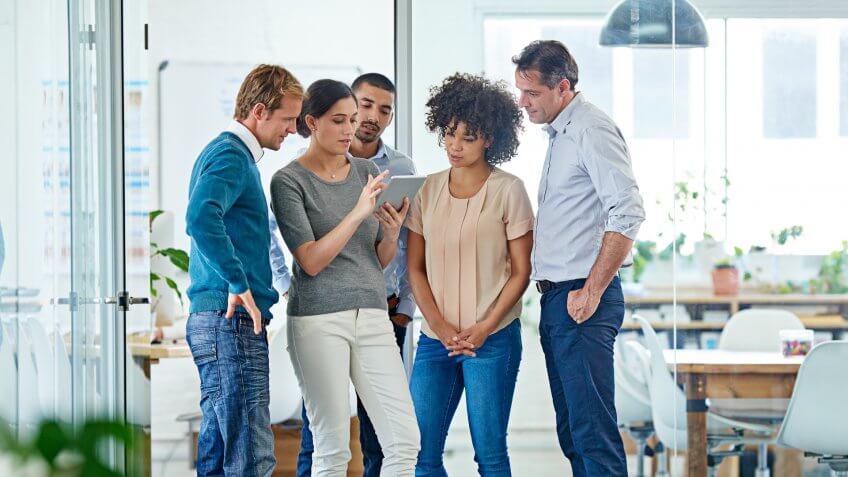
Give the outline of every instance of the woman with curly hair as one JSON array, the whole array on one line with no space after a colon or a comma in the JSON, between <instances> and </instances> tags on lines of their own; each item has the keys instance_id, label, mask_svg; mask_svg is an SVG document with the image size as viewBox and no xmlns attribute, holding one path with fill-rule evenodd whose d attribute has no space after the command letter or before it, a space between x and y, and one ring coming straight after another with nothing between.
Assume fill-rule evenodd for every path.
<instances>
[{"instance_id":1,"label":"woman with curly hair","mask_svg":"<svg viewBox=\"0 0 848 477\"><path fill-rule=\"evenodd\" d=\"M481 476L511 476L507 447L506 432L522 350L519 317L521 313L520 299L529 282L534 216L522 180L496 167L515 156L523 116L505 85L472 75L455 74L430 91L426 126L437 135L446 152L450 168L429 176L413 202L408 220L408 272L415 299L425 319L416 355L410 385L422 442L416 466L416 476L447 476L442 460L446 435L461 396L464 390L475 457Z\"/></svg>"}]
</instances>

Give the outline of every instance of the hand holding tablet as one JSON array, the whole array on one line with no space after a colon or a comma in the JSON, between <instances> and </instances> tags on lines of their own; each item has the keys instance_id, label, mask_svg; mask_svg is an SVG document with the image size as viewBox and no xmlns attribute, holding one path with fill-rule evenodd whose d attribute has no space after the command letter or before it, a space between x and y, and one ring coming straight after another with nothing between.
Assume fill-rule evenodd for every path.
<instances>
[{"instance_id":1,"label":"hand holding tablet","mask_svg":"<svg viewBox=\"0 0 848 477\"><path fill-rule=\"evenodd\" d=\"M424 182L426 178L425 176L395 176L390 181L387 188L381 193L376 203L375 210L379 209L383 204L388 203L396 210L400 210L403 205L403 199L406 198L411 202Z\"/></svg>"}]
</instances>

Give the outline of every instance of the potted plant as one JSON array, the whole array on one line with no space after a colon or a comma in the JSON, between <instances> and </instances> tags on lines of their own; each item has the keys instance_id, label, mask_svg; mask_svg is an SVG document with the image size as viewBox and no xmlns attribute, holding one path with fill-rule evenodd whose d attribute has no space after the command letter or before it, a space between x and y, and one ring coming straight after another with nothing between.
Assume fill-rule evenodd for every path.
<instances>
[{"instance_id":1,"label":"potted plant","mask_svg":"<svg viewBox=\"0 0 848 477\"><path fill-rule=\"evenodd\" d=\"M174 248L162 248L156 243L151 241L150 246L150 254L151 260L158 256L168 259L173 266L179 271L187 273L189 265L189 257L188 253L180 249ZM162 297L154 284L159 281L164 281L168 288L173 291L183 308L183 295L175 279L160 273L156 273L151 270L150 275L150 294L153 299L153 303L151 307L151 313L155 313L161 302ZM161 209L149 212L149 229L152 235L154 220L164 213Z\"/></svg>"},{"instance_id":2,"label":"potted plant","mask_svg":"<svg viewBox=\"0 0 848 477\"><path fill-rule=\"evenodd\" d=\"M715 263L712 273L713 290L715 295L737 295L739 290L739 271L736 266L732 263L730 259L724 259Z\"/></svg>"},{"instance_id":3,"label":"potted plant","mask_svg":"<svg viewBox=\"0 0 848 477\"><path fill-rule=\"evenodd\" d=\"M129 453L137 452L140 439L129 425L121 422L105 420L91 420L84 423L77 429L73 429L53 420L45 420L40 423L31 439L17 439L8 423L0 423L0 475L7 477L118 477L125 475L109 467L102 457L103 446L110 442L118 443L126 448Z\"/></svg>"},{"instance_id":4,"label":"potted plant","mask_svg":"<svg viewBox=\"0 0 848 477\"><path fill-rule=\"evenodd\" d=\"M817 279L811 280L810 288L813 293L828 293L835 294L848 292L848 280L845 276L845 271L848 266L848 241L843 241L841 248L825 256L822 261Z\"/></svg>"}]
</instances>

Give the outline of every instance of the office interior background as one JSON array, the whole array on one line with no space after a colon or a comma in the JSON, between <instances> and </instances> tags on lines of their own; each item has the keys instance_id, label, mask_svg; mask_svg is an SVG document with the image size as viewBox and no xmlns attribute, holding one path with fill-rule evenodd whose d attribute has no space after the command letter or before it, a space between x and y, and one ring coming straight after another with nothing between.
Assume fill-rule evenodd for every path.
<instances>
[{"instance_id":1,"label":"office interior background","mask_svg":"<svg viewBox=\"0 0 848 477\"><path fill-rule=\"evenodd\" d=\"M423 128L427 90L454 72L480 73L514 86L512 56L535 39L557 39L569 46L581 69L577 89L616 121L628 143L648 216L634 248L634 265L622 270L628 312L616 347L619 408L638 403L633 422L621 421L632 476L667 468L671 475L692 475L691 446L699 417L686 412L692 384L705 376L682 364L694 351L720 352L729 321L747 310L758 310L767 320L742 333L742 345L774 357L775 363L730 361L709 392L708 432L714 415L772 427L766 450L755 440L703 441L704 454L736 449L718 465L719 475L754 475L763 458L773 475L829 476L830 462L804 456L804 436L828 439L848 455L847 363L823 347L818 371L804 358L782 360L778 332L800 327L815 346L846 338L848 307L848 223L841 212L848 169L848 3L842 0L692 0L703 17L709 46L646 48L600 46L599 38L616 0L323 0L319 2L172 0L0 0L0 144L3 150L0 189L0 418L22 439L34 435L44 418L78 424L97 415L123 419L142 432L137 454L113 446L103 452L111 464L133 475L191 475L192 433L198 426L199 380L193 362L178 342L150 346L154 328L178 335L185 322L187 275L174 263L189 246L184 224L188 178L197 153L230 121L236 91L246 72L259 63L282 63L306 85L321 77L350 81L363 72L381 72L398 83L396 118L383 141L410 154L422 175L450 166L435 136ZM524 353L508 432L514 475L557 476L571 474L557 443L554 417L538 335L539 295L532 286L524 296ZM279 475L296 449L300 394L285 348L285 332L272 336L271 414L278 426ZM518 155L502 168L522 178L534 204L548 139L541 127L525 121ZM446 463L450 475L477 475L463 403L447 436ZM307 141L290 135L279 152L267 152L259 164L266 190L272 174L294 158ZM805 414L782 444L775 438L791 412ZM637 424L666 418L664 436L650 430L642 443ZM815 377L816 400L802 399L804 371ZM284 302L275 306L272 329L281 330L286 319ZM662 452L639 461L644 444ZM656 331L654 341L635 316ZM182 302L163 277L184 293ZM150 211L164 211L150 226ZM666 9L690 4L668 0ZM786 320L773 331L768 321Z\"/></svg>"}]
</instances>

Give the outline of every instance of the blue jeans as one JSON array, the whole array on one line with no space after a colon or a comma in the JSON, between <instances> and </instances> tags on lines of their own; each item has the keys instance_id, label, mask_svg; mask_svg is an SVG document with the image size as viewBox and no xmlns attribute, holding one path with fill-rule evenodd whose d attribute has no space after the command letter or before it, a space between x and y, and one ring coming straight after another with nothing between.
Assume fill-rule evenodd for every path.
<instances>
[{"instance_id":1,"label":"blue jeans","mask_svg":"<svg viewBox=\"0 0 848 477\"><path fill-rule=\"evenodd\" d=\"M379 477L381 472L383 457L382 449L371 421L362 403L358 399L357 406L357 413L359 421L360 441L363 458L363 464L364 468L363 477ZM296 477L311 477L312 457L314 451L313 436L309 426L309 421L304 405L301 415L303 423L301 431L301 440L296 472ZM397 344L402 353L407 328L398 326L392 322Z\"/></svg>"},{"instance_id":2,"label":"blue jeans","mask_svg":"<svg viewBox=\"0 0 848 477\"><path fill-rule=\"evenodd\" d=\"M627 476L624 449L617 424L614 395L613 346L624 317L624 301L619 277L615 277L603 294L596 312L585 322L578 324L569 316L566 307L568 292L584 287L585 279L561 282L558 287L542 295L541 304L540 334L556 416L556 426L560 447L569 460L575 477L594 476Z\"/></svg>"},{"instance_id":3,"label":"blue jeans","mask_svg":"<svg viewBox=\"0 0 848 477\"><path fill-rule=\"evenodd\" d=\"M466 394L467 411L475 457L480 475L484 477L511 475L507 446L507 429L522 350L520 323L517 319L501 330L489 336L483 346L476 350L477 357L458 356L449 358L448 351L440 341L421 334L416 354L410 386L421 435L421 446L416 467L416 476L447 476L443 461L444 446L450 424L464 390Z\"/></svg>"},{"instance_id":4,"label":"blue jeans","mask_svg":"<svg viewBox=\"0 0 848 477\"><path fill-rule=\"evenodd\" d=\"M197 476L265 477L271 475L275 467L274 440L270 425L269 402L269 378L267 333L263 326L262 334L254 335L252 319L245 313L236 313L232 319L226 319L224 311L191 313L187 325L187 340L200 375L202 421L198 439Z\"/></svg>"}]
</instances>

